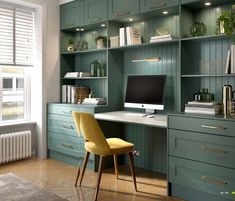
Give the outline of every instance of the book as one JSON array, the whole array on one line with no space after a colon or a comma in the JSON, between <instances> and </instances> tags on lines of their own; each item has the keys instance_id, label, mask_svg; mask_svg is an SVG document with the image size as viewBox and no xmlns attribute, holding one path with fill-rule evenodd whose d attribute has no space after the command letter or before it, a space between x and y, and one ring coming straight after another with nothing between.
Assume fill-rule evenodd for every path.
<instances>
[{"instance_id":1,"label":"book","mask_svg":"<svg viewBox=\"0 0 235 201\"><path fill-rule=\"evenodd\" d=\"M125 46L126 44L126 39L125 28L123 27L119 29L119 36L120 40L119 43L120 41L120 46Z\"/></svg>"},{"instance_id":2,"label":"book","mask_svg":"<svg viewBox=\"0 0 235 201\"><path fill-rule=\"evenodd\" d=\"M235 45L231 45L231 54L230 52L231 56L231 74L234 74L235 72Z\"/></svg>"},{"instance_id":3,"label":"book","mask_svg":"<svg viewBox=\"0 0 235 201\"><path fill-rule=\"evenodd\" d=\"M126 27L126 35L127 45L134 45L141 44L141 40L140 29L131 27Z\"/></svg>"},{"instance_id":4,"label":"book","mask_svg":"<svg viewBox=\"0 0 235 201\"><path fill-rule=\"evenodd\" d=\"M208 108L204 107L190 107L186 106L185 109L186 110L192 110L203 111L204 113L204 111L208 112L206 111L211 112L215 112L219 111L217 112L221 111L221 107Z\"/></svg>"},{"instance_id":5,"label":"book","mask_svg":"<svg viewBox=\"0 0 235 201\"><path fill-rule=\"evenodd\" d=\"M66 96L67 103L71 103L71 85L67 85L67 88L66 93L67 91Z\"/></svg>"},{"instance_id":6,"label":"book","mask_svg":"<svg viewBox=\"0 0 235 201\"><path fill-rule=\"evenodd\" d=\"M210 105L211 105L211 106L220 104L221 103L214 101L210 102L206 102L192 101L188 101L188 105L189 104L193 105L191 104L198 105L208 105L206 106Z\"/></svg>"},{"instance_id":7,"label":"book","mask_svg":"<svg viewBox=\"0 0 235 201\"><path fill-rule=\"evenodd\" d=\"M201 114L215 115L219 114L219 111L211 111L197 110L185 109L185 113L188 113Z\"/></svg>"},{"instance_id":8,"label":"book","mask_svg":"<svg viewBox=\"0 0 235 201\"><path fill-rule=\"evenodd\" d=\"M221 104L213 105L206 105L192 104L185 104L185 107L190 108L199 108L200 109L207 108L211 109L209 108L213 109L211 108L217 108L215 109L219 108L217 109L221 108Z\"/></svg>"},{"instance_id":9,"label":"book","mask_svg":"<svg viewBox=\"0 0 235 201\"><path fill-rule=\"evenodd\" d=\"M165 41L169 41L174 39L171 37L166 37L166 38L152 39L150 39L150 43L158 42Z\"/></svg>"},{"instance_id":10,"label":"book","mask_svg":"<svg viewBox=\"0 0 235 201\"><path fill-rule=\"evenodd\" d=\"M231 71L231 61L230 63L231 59L231 50L228 50L227 57L226 65L225 74L229 74Z\"/></svg>"},{"instance_id":11,"label":"book","mask_svg":"<svg viewBox=\"0 0 235 201\"><path fill-rule=\"evenodd\" d=\"M62 101L63 103L67 103L67 85L62 85Z\"/></svg>"},{"instance_id":12,"label":"book","mask_svg":"<svg viewBox=\"0 0 235 201\"><path fill-rule=\"evenodd\" d=\"M107 102L106 98L85 98L83 101L84 104L92 104L99 105L103 105L107 104Z\"/></svg>"},{"instance_id":13,"label":"book","mask_svg":"<svg viewBox=\"0 0 235 201\"><path fill-rule=\"evenodd\" d=\"M170 34L166 34L166 35L153 36L152 35L151 40L157 39L168 38L177 38L177 36Z\"/></svg>"}]
</instances>

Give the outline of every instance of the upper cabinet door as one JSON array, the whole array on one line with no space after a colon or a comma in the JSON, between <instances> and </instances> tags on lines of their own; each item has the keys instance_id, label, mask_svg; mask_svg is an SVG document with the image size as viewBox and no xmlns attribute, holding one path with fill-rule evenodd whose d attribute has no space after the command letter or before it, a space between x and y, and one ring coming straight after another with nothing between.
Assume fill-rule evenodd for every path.
<instances>
[{"instance_id":1,"label":"upper cabinet door","mask_svg":"<svg viewBox=\"0 0 235 201\"><path fill-rule=\"evenodd\" d=\"M123 17L128 17L126 16L134 15L139 13L139 0L109 0L108 3L109 3L108 8L109 6L109 19L115 19Z\"/></svg>"},{"instance_id":2,"label":"upper cabinet door","mask_svg":"<svg viewBox=\"0 0 235 201\"><path fill-rule=\"evenodd\" d=\"M84 25L84 1L82 0L78 0L65 4L61 5L60 12L60 21L61 29L65 29L72 28Z\"/></svg>"},{"instance_id":3,"label":"upper cabinet door","mask_svg":"<svg viewBox=\"0 0 235 201\"><path fill-rule=\"evenodd\" d=\"M141 13L148 12L154 10L161 9L167 7L175 6L179 4L178 0L140 0L140 11Z\"/></svg>"},{"instance_id":4,"label":"upper cabinet door","mask_svg":"<svg viewBox=\"0 0 235 201\"><path fill-rule=\"evenodd\" d=\"M91 24L104 21L107 20L107 0L85 0L85 24Z\"/></svg>"}]
</instances>

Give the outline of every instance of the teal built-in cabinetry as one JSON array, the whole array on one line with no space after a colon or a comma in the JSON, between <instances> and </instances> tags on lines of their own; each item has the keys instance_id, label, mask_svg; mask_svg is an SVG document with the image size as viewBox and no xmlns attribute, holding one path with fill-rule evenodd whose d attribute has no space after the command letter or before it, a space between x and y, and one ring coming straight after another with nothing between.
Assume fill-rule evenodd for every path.
<instances>
[{"instance_id":1,"label":"teal built-in cabinetry","mask_svg":"<svg viewBox=\"0 0 235 201\"><path fill-rule=\"evenodd\" d=\"M211 6L206 7L202 0L112 0L77 0L61 6L61 37L60 46L61 50L60 59L61 85L67 84L74 85L85 85L93 89L96 97L107 97L107 105L100 107L93 107L92 113L115 110L123 110L123 104L127 75L155 75L162 74L167 75L165 106L163 113L182 112L186 102L193 99L193 95L201 88L208 88L210 92L215 94L215 101L222 101L222 84L230 84L235 88L235 77L231 74L225 74L225 64L227 57L227 53L233 42L227 37L221 34L216 36L216 20L224 10L230 9L235 0L211 0ZM131 124L120 124L121 132L126 140L133 142L140 155L135 158L136 166L167 174L167 129ZM142 38L142 44L129 46L115 47L110 47L110 37L119 36L119 28L129 26L139 28ZM96 58L106 73L99 77L65 78L66 72L73 72L90 71L90 63ZM50 156L56 158L59 154L63 154L63 160L69 162L79 160L70 150L71 146L54 149L52 145L48 145ZM176 37L173 40L149 43L151 36L156 36L156 30L167 30ZM56 105L57 109L71 107L76 110L90 108L85 104L48 104L48 115L49 119L63 114L52 114L49 108ZM206 27L205 35L194 37L191 33L191 27L196 22L203 22ZM181 188L176 181L180 177L175 178L172 175L172 195L180 195ZM99 35L107 38L107 46L97 50L96 39ZM132 62L133 59L142 59L156 56L162 59L158 62ZM173 167L181 161L183 166L188 159L184 156L182 160L171 154ZM56 130L52 127L48 126L49 137L52 131L53 137L58 133L64 137L67 135L61 130ZM73 38L76 50L72 52L67 52L68 40ZM198 134L194 137L202 137L203 141L215 136L208 135L202 135ZM219 141L224 137L219 134L215 139ZM205 161L197 165L203 167L207 165ZM194 136L194 131L188 131L187 135ZM190 163L194 164L194 155L190 158ZM95 167L96 159L89 161ZM62 117L60 124L66 121ZM182 150L177 150L177 153L182 154ZM188 185L193 192L195 188ZM81 148L73 146L76 150ZM221 165L217 162L216 167ZM183 131L180 135L186 134ZM162 13L167 10L167 14ZM130 17L134 21L129 21Z\"/></svg>"}]
</instances>

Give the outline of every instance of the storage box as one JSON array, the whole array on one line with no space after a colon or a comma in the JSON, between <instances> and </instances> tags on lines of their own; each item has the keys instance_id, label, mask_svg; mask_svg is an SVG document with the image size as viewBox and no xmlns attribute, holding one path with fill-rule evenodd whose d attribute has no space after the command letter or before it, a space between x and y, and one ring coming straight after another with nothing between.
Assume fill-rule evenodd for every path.
<instances>
[{"instance_id":1,"label":"storage box","mask_svg":"<svg viewBox=\"0 0 235 201\"><path fill-rule=\"evenodd\" d=\"M114 37L110 37L110 47L119 47L119 36L112 36Z\"/></svg>"}]
</instances>

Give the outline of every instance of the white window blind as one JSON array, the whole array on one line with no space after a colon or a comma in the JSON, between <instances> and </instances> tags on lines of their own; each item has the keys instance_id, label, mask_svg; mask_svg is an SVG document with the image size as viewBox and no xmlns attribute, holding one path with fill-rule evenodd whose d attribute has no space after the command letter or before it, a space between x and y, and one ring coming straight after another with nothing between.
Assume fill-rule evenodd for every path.
<instances>
[{"instance_id":1,"label":"white window blind","mask_svg":"<svg viewBox=\"0 0 235 201\"><path fill-rule=\"evenodd\" d=\"M30 10L19 7L12 6L0 5L0 65L21 66L33 66L33 57L34 35L34 11Z\"/></svg>"}]
</instances>

